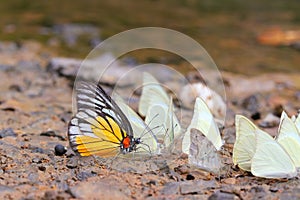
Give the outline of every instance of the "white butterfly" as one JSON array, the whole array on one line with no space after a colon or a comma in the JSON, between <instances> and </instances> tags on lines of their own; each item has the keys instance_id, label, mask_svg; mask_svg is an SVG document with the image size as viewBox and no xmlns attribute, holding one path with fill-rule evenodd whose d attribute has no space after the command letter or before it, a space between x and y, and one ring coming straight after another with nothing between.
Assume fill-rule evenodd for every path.
<instances>
[{"instance_id":1,"label":"white butterfly","mask_svg":"<svg viewBox=\"0 0 300 200\"><path fill-rule=\"evenodd\" d=\"M293 121L289 118L285 112L282 112L279 128L278 130L279 134L277 140L281 145L287 152L292 159L295 164L296 167L300 167L300 136L297 128Z\"/></svg>"},{"instance_id":2,"label":"white butterfly","mask_svg":"<svg viewBox=\"0 0 300 200\"><path fill-rule=\"evenodd\" d=\"M135 151L137 152L149 152L149 150L151 154L157 154L159 150L159 146L156 138L152 131L140 117L140 116L127 105L121 97L114 93L113 98L118 105L119 107L126 116L130 123L132 127L135 136L139 138L142 138L142 143L149 148L139 148Z\"/></svg>"},{"instance_id":3,"label":"white butterfly","mask_svg":"<svg viewBox=\"0 0 300 200\"><path fill-rule=\"evenodd\" d=\"M149 127L151 129L155 128L155 134L158 139L162 139L164 141L164 145L167 149L173 143L175 138L179 137L181 131L181 127L177 118L174 112L174 107L172 99L168 95L162 87L161 87L159 82L150 74L145 72L144 74L142 95L141 96L139 106L139 113L143 116L145 116L145 122Z\"/></svg>"},{"instance_id":4,"label":"white butterfly","mask_svg":"<svg viewBox=\"0 0 300 200\"><path fill-rule=\"evenodd\" d=\"M291 178L297 175L296 167L299 160L299 154L298 157L295 151L299 148L297 146L295 150L293 145L300 145L299 141L292 130L291 121L284 112L281 118L281 123L279 129L279 134L277 140L276 140L267 133L261 130L245 117L240 115L236 115L236 140L233 151L233 162L245 171L251 171L253 175L266 178Z\"/></svg>"},{"instance_id":5,"label":"white butterfly","mask_svg":"<svg viewBox=\"0 0 300 200\"><path fill-rule=\"evenodd\" d=\"M191 142L189 152L189 164L193 165L201 169L212 172L217 174L223 166L222 160L219 153L216 149L211 141L200 131L193 129L190 134L191 138Z\"/></svg>"},{"instance_id":6,"label":"white butterfly","mask_svg":"<svg viewBox=\"0 0 300 200\"><path fill-rule=\"evenodd\" d=\"M293 161L289 155L279 143L271 137L268 141L264 140L267 138L262 134L257 133L256 138L256 143L257 141L256 151L252 159L251 164L251 173L256 176L260 177L269 178L292 178L297 176L297 172L296 167Z\"/></svg>"},{"instance_id":7,"label":"white butterfly","mask_svg":"<svg viewBox=\"0 0 300 200\"><path fill-rule=\"evenodd\" d=\"M292 120L296 126L298 130L299 134L300 132L300 111L299 109L298 114L297 116L292 116Z\"/></svg>"},{"instance_id":8,"label":"white butterfly","mask_svg":"<svg viewBox=\"0 0 300 200\"><path fill-rule=\"evenodd\" d=\"M222 141L218 127L214 120L214 119L208 107L204 101L201 98L197 97L196 100L194 108L194 113L190 124L185 133L182 143L182 151L187 154L189 154L190 144L191 144L190 133L191 129L196 129L203 133L207 138L208 140L212 142L212 143L216 149L216 150L220 150L224 142Z\"/></svg>"},{"instance_id":9,"label":"white butterfly","mask_svg":"<svg viewBox=\"0 0 300 200\"><path fill-rule=\"evenodd\" d=\"M251 171L251 161L255 153L256 149L256 133L261 131L260 129L249 120L245 117L240 115L236 115L235 119L236 133L236 140L233 149L233 163L238 166L242 169L246 171ZM268 134L263 134L262 132L262 135L269 136Z\"/></svg>"},{"instance_id":10,"label":"white butterfly","mask_svg":"<svg viewBox=\"0 0 300 200\"><path fill-rule=\"evenodd\" d=\"M223 165L220 156L218 152L221 148L224 142L222 141L220 133L217 125L207 105L202 99L198 97L195 102L194 111L193 117L190 124L185 133L182 143L182 151L189 155L189 163L198 167L215 173L219 172Z\"/></svg>"}]
</instances>

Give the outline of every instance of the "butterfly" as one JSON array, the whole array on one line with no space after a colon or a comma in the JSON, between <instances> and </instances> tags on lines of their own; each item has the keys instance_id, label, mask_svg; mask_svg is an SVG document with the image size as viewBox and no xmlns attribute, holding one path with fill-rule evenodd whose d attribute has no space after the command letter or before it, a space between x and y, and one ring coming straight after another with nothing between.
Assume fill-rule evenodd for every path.
<instances>
[{"instance_id":1,"label":"butterfly","mask_svg":"<svg viewBox=\"0 0 300 200\"><path fill-rule=\"evenodd\" d=\"M296 168L300 166L300 155L297 153L300 149L300 138L294 123L284 112L282 114L278 131L279 133L276 139L271 136L267 133L261 130L249 120L245 117L240 115L236 115L236 141L233 150L233 160L234 164L239 166L242 169L246 171L250 171L253 175L266 178L291 178L296 176L297 172Z\"/></svg>"},{"instance_id":2,"label":"butterfly","mask_svg":"<svg viewBox=\"0 0 300 200\"><path fill-rule=\"evenodd\" d=\"M101 87L102 86L83 82L77 89L77 99L78 111L75 116L71 120L68 129L68 134L70 145L74 151L83 156L97 155L103 157L110 157L122 154L127 154L134 151L138 151L139 149L138 145L144 145L150 149L149 145L145 144L140 137L134 137L132 125L121 109L117 104ZM147 131L151 132L143 123L140 124L143 124ZM126 107L127 111L130 107Z\"/></svg>"},{"instance_id":3,"label":"butterfly","mask_svg":"<svg viewBox=\"0 0 300 200\"><path fill-rule=\"evenodd\" d=\"M194 113L190 124L185 133L182 143L182 151L187 154L189 154L190 147L191 141L191 137L190 135L191 129L196 129L198 130L205 135L207 139L211 142L216 149L216 150L220 150L222 146L224 143L221 138L221 136L217 125L212 114L209 109L206 103L199 97L197 97L195 102L194 109Z\"/></svg>"},{"instance_id":4,"label":"butterfly","mask_svg":"<svg viewBox=\"0 0 300 200\"><path fill-rule=\"evenodd\" d=\"M195 102L194 109L194 113L190 124L185 133L182 143L182 152L188 154L188 159L190 164L202 169L215 173L219 173L223 165L219 152L218 152L221 148L224 143L221 138L221 136L217 125L214 120L213 116L208 107L206 103L199 97L197 97Z\"/></svg>"},{"instance_id":5,"label":"butterfly","mask_svg":"<svg viewBox=\"0 0 300 200\"><path fill-rule=\"evenodd\" d=\"M300 110L299 110L297 115L296 116L294 115L291 117L292 121L293 121L297 128L299 133L300 133Z\"/></svg>"},{"instance_id":6,"label":"butterfly","mask_svg":"<svg viewBox=\"0 0 300 200\"><path fill-rule=\"evenodd\" d=\"M286 150L282 147L280 143L275 140L271 137L269 138L259 133L256 136L256 150L251 161L251 173L255 176L266 178L292 178L297 176L297 170L295 164L290 156Z\"/></svg>"},{"instance_id":7,"label":"butterfly","mask_svg":"<svg viewBox=\"0 0 300 200\"><path fill-rule=\"evenodd\" d=\"M160 129L155 131L156 138L163 140L161 147L161 149L171 149L174 143L174 140L180 136L181 132L181 127L179 121L176 116L174 112L174 108L173 101L169 96L161 85L150 73L144 72L143 77L143 87L139 105L139 113L143 116L145 116L145 123L149 125L150 129L152 129L156 127L160 127Z\"/></svg>"}]
</instances>

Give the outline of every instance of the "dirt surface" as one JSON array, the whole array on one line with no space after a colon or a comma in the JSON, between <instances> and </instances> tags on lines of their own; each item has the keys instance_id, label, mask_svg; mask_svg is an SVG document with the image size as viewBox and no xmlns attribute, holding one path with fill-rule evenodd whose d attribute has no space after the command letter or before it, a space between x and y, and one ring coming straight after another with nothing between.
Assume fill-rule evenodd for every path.
<instances>
[{"instance_id":1,"label":"dirt surface","mask_svg":"<svg viewBox=\"0 0 300 200\"><path fill-rule=\"evenodd\" d=\"M61 74L46 69L50 59L39 54L38 45L29 43L20 48L1 50L5 57L0 64L0 118L0 156L1 160L0 177L0 199L147 199L255 199L259 198L268 199L300 199L300 182L298 177L288 180L270 180L254 177L249 173L243 172L232 164L231 157L233 144L235 140L234 115L240 113L254 119L256 123L263 123L266 115L272 113L277 117L283 108L290 114L295 114L300 107L300 89L299 74L268 74L251 78L223 72L223 77L226 83L227 101L228 108L225 127L221 133L226 142L222 154L226 167L225 171L218 175L194 168L187 164L187 156L178 154L174 160L167 160L166 164L154 171L145 173L125 172L110 169L96 158L81 158L77 156L70 150L67 137L67 125L72 115L72 91L73 81ZM68 148L67 152L61 155L54 149L58 143ZM267 129L272 135L276 134L277 124L267 124Z\"/></svg>"}]
</instances>

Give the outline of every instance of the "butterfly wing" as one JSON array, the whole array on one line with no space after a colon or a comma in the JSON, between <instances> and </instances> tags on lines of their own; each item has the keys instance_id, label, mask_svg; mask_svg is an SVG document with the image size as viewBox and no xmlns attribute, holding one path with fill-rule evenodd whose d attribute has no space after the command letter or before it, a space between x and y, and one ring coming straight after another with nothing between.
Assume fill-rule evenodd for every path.
<instances>
[{"instance_id":1,"label":"butterfly wing","mask_svg":"<svg viewBox=\"0 0 300 200\"><path fill-rule=\"evenodd\" d=\"M291 178L296 176L297 174L296 168L292 160L286 151L281 147L277 141L273 140L266 141L266 138L260 134L256 135L257 146L256 151L252 159L251 166L251 170L252 174L259 177L270 178Z\"/></svg>"},{"instance_id":2,"label":"butterfly wing","mask_svg":"<svg viewBox=\"0 0 300 200\"><path fill-rule=\"evenodd\" d=\"M283 111L281 117L278 131L279 135L280 133L285 134L295 133L298 134L298 130L295 123L293 122L291 118L289 118L287 114Z\"/></svg>"},{"instance_id":3,"label":"butterfly wing","mask_svg":"<svg viewBox=\"0 0 300 200\"><path fill-rule=\"evenodd\" d=\"M164 140L165 147L169 147L170 144L174 142L174 139L178 137L181 132L181 127L177 118L174 112L174 107L173 102L157 80L150 74L145 72L143 79L143 87L142 94L140 99L139 108L139 113L145 117L145 123L151 128L149 129L155 128L155 134L157 138Z\"/></svg>"},{"instance_id":4,"label":"butterfly wing","mask_svg":"<svg viewBox=\"0 0 300 200\"><path fill-rule=\"evenodd\" d=\"M191 142L189 156L189 164L191 164L201 169L212 172L216 174L220 172L220 171L223 166L223 164L220 156L219 153L214 146L211 141L210 141L201 133L202 132L198 133L199 132L195 129L191 131Z\"/></svg>"},{"instance_id":5,"label":"butterfly wing","mask_svg":"<svg viewBox=\"0 0 300 200\"><path fill-rule=\"evenodd\" d=\"M183 152L188 154L191 142L190 139L190 133L191 129L196 129L203 133L207 138L207 139L211 141L217 150L220 150L223 144L219 130L209 109L206 104L202 99L198 97L196 100L195 104L193 117L189 126L184 136L182 143L182 150Z\"/></svg>"},{"instance_id":6,"label":"butterfly wing","mask_svg":"<svg viewBox=\"0 0 300 200\"><path fill-rule=\"evenodd\" d=\"M149 149L152 154L153 154L157 153L158 149L158 145L157 140L153 133L151 129L151 127L147 126L144 121L140 118L138 114L133 111L124 101L121 97L115 94L114 95L113 97L119 106L123 113L126 113L127 118L128 118L133 129L134 136L137 138L141 138L142 143L141 144L141 145L145 145L145 148L139 148L138 147L137 152L149 152Z\"/></svg>"},{"instance_id":7,"label":"butterfly wing","mask_svg":"<svg viewBox=\"0 0 300 200\"><path fill-rule=\"evenodd\" d=\"M256 146L256 142L255 135L256 127L253 123L243 116L239 115L236 115L235 119L236 133L236 140L233 149L233 163L238 166L242 169L246 171L250 171L251 169L251 160L255 152Z\"/></svg>"},{"instance_id":8,"label":"butterfly wing","mask_svg":"<svg viewBox=\"0 0 300 200\"><path fill-rule=\"evenodd\" d=\"M86 83L82 83L77 90L77 95L78 113L71 119L68 130L70 145L74 151L78 153L82 156L98 155L102 157L108 157L116 155L120 150L120 145L123 139L128 135L132 135L133 133L130 123L116 103L110 98L100 86Z\"/></svg>"},{"instance_id":9,"label":"butterfly wing","mask_svg":"<svg viewBox=\"0 0 300 200\"><path fill-rule=\"evenodd\" d=\"M273 139L269 134L261 130L247 118L241 115L236 115L235 121L236 131L236 140L233 149L233 163L238 166L242 169L246 171L250 171L251 169L251 161L255 153L256 149L256 135L259 134L262 141L263 140L268 141L272 141Z\"/></svg>"},{"instance_id":10,"label":"butterfly wing","mask_svg":"<svg viewBox=\"0 0 300 200\"><path fill-rule=\"evenodd\" d=\"M293 121L289 118L285 112L283 112L281 118L281 120L279 128L279 134L277 139L278 143L282 146L289 155L297 167L300 167L300 153L299 155L300 149L300 137L298 133L298 131Z\"/></svg>"},{"instance_id":11,"label":"butterfly wing","mask_svg":"<svg viewBox=\"0 0 300 200\"><path fill-rule=\"evenodd\" d=\"M297 117L296 117L294 122L298 130L299 136L300 134L300 114L299 112Z\"/></svg>"},{"instance_id":12,"label":"butterfly wing","mask_svg":"<svg viewBox=\"0 0 300 200\"><path fill-rule=\"evenodd\" d=\"M167 94L160 84L151 74L144 72L143 79L143 87L142 94L140 99L139 108L139 112L142 116L146 116L148 110L152 105L157 103L161 104L168 105L169 101L169 98Z\"/></svg>"},{"instance_id":13,"label":"butterfly wing","mask_svg":"<svg viewBox=\"0 0 300 200\"><path fill-rule=\"evenodd\" d=\"M168 105L161 103L153 103L149 108L146 115L145 122L151 129L155 128L155 134L158 138L163 139L166 146L170 146L168 145L173 142L175 138L177 138L181 132L181 127L177 118L174 112L174 107L172 99L170 99Z\"/></svg>"}]
</instances>

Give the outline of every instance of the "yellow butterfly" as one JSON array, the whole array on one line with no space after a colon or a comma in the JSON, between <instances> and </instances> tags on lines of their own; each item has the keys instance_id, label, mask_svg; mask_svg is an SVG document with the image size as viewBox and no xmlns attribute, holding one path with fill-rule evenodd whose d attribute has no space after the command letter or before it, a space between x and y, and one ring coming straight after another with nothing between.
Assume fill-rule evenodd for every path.
<instances>
[{"instance_id":1,"label":"yellow butterfly","mask_svg":"<svg viewBox=\"0 0 300 200\"><path fill-rule=\"evenodd\" d=\"M150 150L150 146L143 142L140 137L134 138L133 131L131 124L123 112L110 96L108 96L102 88L98 85L82 83L77 90L77 97L78 111L75 116L71 120L68 129L68 134L70 145L74 151L83 156L97 155L103 157L111 157L120 154L126 154L133 151L137 151L139 144L144 144ZM145 124L145 131L151 132L147 127ZM154 136L150 139L155 140Z\"/></svg>"}]
</instances>

